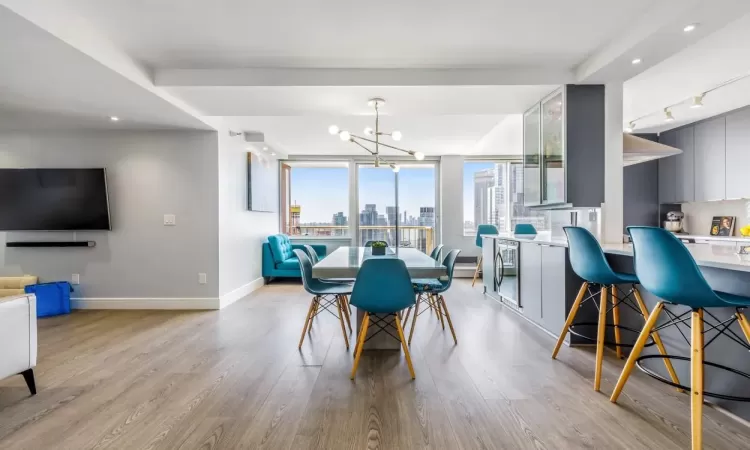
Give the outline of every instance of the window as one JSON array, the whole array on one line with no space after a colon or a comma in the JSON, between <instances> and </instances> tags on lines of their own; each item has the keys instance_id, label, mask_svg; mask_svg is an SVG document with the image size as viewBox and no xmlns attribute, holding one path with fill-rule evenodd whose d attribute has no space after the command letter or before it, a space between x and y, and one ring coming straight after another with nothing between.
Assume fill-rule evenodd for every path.
<instances>
[{"instance_id":1,"label":"window","mask_svg":"<svg viewBox=\"0 0 750 450\"><path fill-rule=\"evenodd\" d=\"M324 237L349 235L349 171L347 162L308 162L288 161L281 164L281 232L293 236L315 236Z\"/></svg>"},{"instance_id":2,"label":"window","mask_svg":"<svg viewBox=\"0 0 750 450\"><path fill-rule=\"evenodd\" d=\"M540 231L550 230L549 212L531 209L523 206L523 168L522 161L513 161L494 162L488 161L468 161L464 163L464 235L475 235L477 226L483 224L491 224L497 226L500 231L510 231L519 223L531 223Z\"/></svg>"}]
</instances>

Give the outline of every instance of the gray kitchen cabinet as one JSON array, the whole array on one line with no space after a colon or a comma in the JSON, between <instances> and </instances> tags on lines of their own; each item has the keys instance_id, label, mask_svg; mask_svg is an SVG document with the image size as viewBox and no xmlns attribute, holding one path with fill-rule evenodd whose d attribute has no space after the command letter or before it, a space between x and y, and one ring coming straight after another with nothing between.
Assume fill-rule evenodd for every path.
<instances>
[{"instance_id":1,"label":"gray kitchen cabinet","mask_svg":"<svg viewBox=\"0 0 750 450\"><path fill-rule=\"evenodd\" d=\"M551 246L541 246L542 270L542 285L541 289L542 307L542 324L544 328L556 335L561 331L565 323L566 317L566 255L567 249L563 247Z\"/></svg>"},{"instance_id":2,"label":"gray kitchen cabinet","mask_svg":"<svg viewBox=\"0 0 750 450\"><path fill-rule=\"evenodd\" d=\"M494 238L482 237L482 279L485 293L494 293L494 276L495 240Z\"/></svg>"},{"instance_id":3,"label":"gray kitchen cabinet","mask_svg":"<svg viewBox=\"0 0 750 450\"><path fill-rule=\"evenodd\" d=\"M726 188L725 198L729 199L750 198L750 182L748 182L748 174L750 170L750 107L742 110L726 115Z\"/></svg>"},{"instance_id":4,"label":"gray kitchen cabinet","mask_svg":"<svg viewBox=\"0 0 750 450\"><path fill-rule=\"evenodd\" d=\"M677 195L676 191L677 185L677 160L675 156L658 159L658 191L659 203L663 204L672 203L676 203L677 199ZM677 148L677 135L676 131L669 131L659 134L659 142Z\"/></svg>"},{"instance_id":5,"label":"gray kitchen cabinet","mask_svg":"<svg viewBox=\"0 0 750 450\"><path fill-rule=\"evenodd\" d=\"M698 123L694 126L695 170L694 169L695 189L694 201L705 201L722 200L726 198L726 178L725 174L726 168L726 121L724 116ZM688 175L684 173L680 175L684 177Z\"/></svg>"},{"instance_id":6,"label":"gray kitchen cabinet","mask_svg":"<svg viewBox=\"0 0 750 450\"><path fill-rule=\"evenodd\" d=\"M538 243L520 243L520 281L521 305L525 317L538 324L542 325L542 248Z\"/></svg>"},{"instance_id":7,"label":"gray kitchen cabinet","mask_svg":"<svg viewBox=\"0 0 750 450\"><path fill-rule=\"evenodd\" d=\"M695 198L695 150L694 131L693 127L687 127L676 130L676 148L682 149L682 153L674 156L676 165L675 178L676 186L675 190L676 194L675 202L692 202Z\"/></svg>"}]
</instances>

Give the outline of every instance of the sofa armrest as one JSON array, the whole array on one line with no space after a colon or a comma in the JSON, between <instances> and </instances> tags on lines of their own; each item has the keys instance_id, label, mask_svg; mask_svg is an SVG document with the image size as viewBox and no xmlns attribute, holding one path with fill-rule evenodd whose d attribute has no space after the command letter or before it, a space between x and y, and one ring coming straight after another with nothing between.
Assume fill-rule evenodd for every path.
<instances>
[{"instance_id":1,"label":"sofa armrest","mask_svg":"<svg viewBox=\"0 0 750 450\"><path fill-rule=\"evenodd\" d=\"M20 373L36 366L37 358L37 335L36 296L31 294L5 298L0 301L0 341L3 345L0 349L0 379Z\"/></svg>"}]
</instances>

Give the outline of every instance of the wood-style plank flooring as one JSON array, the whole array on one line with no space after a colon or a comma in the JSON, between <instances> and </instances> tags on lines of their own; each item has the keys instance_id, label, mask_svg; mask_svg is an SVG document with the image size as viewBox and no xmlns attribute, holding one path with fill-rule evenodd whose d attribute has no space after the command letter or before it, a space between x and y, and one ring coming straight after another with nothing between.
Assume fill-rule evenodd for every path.
<instances>
[{"instance_id":1,"label":"wood-style plank flooring","mask_svg":"<svg viewBox=\"0 0 750 450\"><path fill-rule=\"evenodd\" d=\"M339 322L327 313L318 318L300 353L296 348L310 298L298 284L273 284L221 311L199 312L130 311L78 311L68 316L41 320L39 332L38 396L29 397L21 376L0 380L0 448L5 449L341 449L682 449L689 448L689 397L636 372L616 406L607 401L623 363L607 354L602 393L592 391L594 354L590 349L563 348L556 362L549 357L555 340L481 294L481 287L470 288L470 280L458 280L446 297L460 342L455 347L448 330L442 330L436 317L425 314L419 318L411 351L417 378L412 382L400 351L369 351L363 355L356 382L348 380L353 355L345 350ZM734 449L750 447L750 430L708 407L704 419L705 448Z\"/></svg>"}]
</instances>

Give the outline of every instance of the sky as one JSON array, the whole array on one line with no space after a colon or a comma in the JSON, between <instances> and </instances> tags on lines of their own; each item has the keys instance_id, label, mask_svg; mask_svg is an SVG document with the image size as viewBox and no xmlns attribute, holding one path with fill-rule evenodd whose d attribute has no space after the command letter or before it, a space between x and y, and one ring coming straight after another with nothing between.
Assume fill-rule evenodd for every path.
<instances>
[{"instance_id":1,"label":"sky","mask_svg":"<svg viewBox=\"0 0 750 450\"><path fill-rule=\"evenodd\" d=\"M313 168L293 167L291 178L291 201L301 206L301 223L320 222L330 223L333 213L342 212L348 217L348 168ZM399 190L401 215L405 209L409 216L419 217L419 206L435 206L435 168L431 165L426 165L422 168L402 167L399 173ZM379 168L360 166L359 183L360 181L358 211L362 210L365 204L375 203L380 214L385 214L387 206L395 206L395 176L390 168ZM464 220L473 220L474 192L474 172L495 167L493 162L468 162L464 164L463 196L464 200L463 211ZM443 214L454 213L445 210Z\"/></svg>"}]
</instances>

